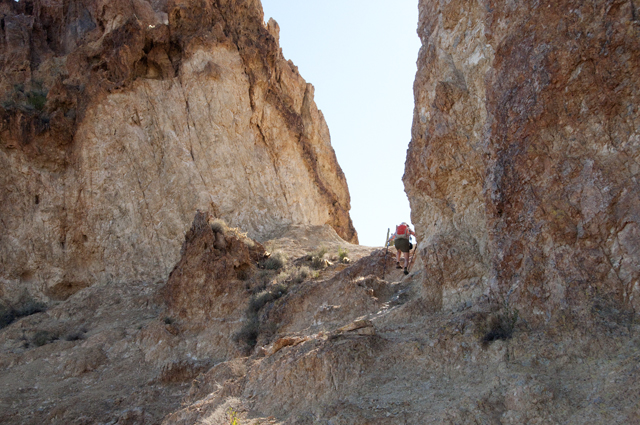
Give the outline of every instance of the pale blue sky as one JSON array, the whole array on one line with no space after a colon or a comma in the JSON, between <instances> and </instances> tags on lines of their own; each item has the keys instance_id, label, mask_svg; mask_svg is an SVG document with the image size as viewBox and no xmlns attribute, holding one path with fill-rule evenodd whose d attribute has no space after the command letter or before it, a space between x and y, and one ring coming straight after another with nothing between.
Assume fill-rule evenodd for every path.
<instances>
[{"instance_id":1,"label":"pale blue sky","mask_svg":"<svg viewBox=\"0 0 640 425\"><path fill-rule=\"evenodd\" d=\"M362 246L382 246L388 229L403 221L410 222L410 210L402 182L407 147L410 140L413 111L413 84L420 41L416 33L418 19L417 0L276 0L262 0L266 22L272 16L280 26L280 42L284 56L294 62L305 80L315 85L315 99L329 126L334 150L346 176L351 196L351 215Z\"/></svg>"}]
</instances>

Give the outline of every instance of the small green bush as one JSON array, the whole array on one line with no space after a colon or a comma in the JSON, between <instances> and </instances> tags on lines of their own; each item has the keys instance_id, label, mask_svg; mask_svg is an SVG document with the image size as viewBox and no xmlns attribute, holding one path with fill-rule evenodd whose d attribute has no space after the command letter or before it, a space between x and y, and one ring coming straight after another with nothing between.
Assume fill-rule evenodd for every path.
<instances>
[{"instance_id":1,"label":"small green bush","mask_svg":"<svg viewBox=\"0 0 640 425\"><path fill-rule=\"evenodd\" d=\"M45 107L47 98L47 92L44 90L33 90L33 91L26 93L27 99L27 104L29 108L32 108L38 111L43 111Z\"/></svg>"},{"instance_id":2,"label":"small green bush","mask_svg":"<svg viewBox=\"0 0 640 425\"><path fill-rule=\"evenodd\" d=\"M348 258L348 251L346 248L344 249L341 247L339 247L338 252L338 256L341 262L345 262L345 258Z\"/></svg>"},{"instance_id":3,"label":"small green bush","mask_svg":"<svg viewBox=\"0 0 640 425\"><path fill-rule=\"evenodd\" d=\"M6 109L19 109L23 111L30 112L34 111L43 112L46 106L48 91L43 86L42 82L33 81L30 85L30 90L26 88L24 84L19 84L15 85L9 99L3 101L2 106Z\"/></svg>"}]
</instances>

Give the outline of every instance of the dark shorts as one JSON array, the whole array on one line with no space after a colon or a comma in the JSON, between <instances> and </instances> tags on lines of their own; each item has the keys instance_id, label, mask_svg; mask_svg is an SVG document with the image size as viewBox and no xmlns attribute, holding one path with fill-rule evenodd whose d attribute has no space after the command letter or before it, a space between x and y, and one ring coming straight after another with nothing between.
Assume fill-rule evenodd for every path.
<instances>
[{"instance_id":1,"label":"dark shorts","mask_svg":"<svg viewBox=\"0 0 640 425\"><path fill-rule=\"evenodd\" d=\"M394 242L395 248L399 251L406 252L410 252L410 243L408 239L398 238L396 238Z\"/></svg>"}]
</instances>

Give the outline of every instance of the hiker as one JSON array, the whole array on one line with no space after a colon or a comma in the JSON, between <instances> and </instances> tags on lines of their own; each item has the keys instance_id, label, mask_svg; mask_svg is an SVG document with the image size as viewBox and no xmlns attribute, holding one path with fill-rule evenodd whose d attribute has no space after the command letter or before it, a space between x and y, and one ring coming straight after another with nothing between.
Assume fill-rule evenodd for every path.
<instances>
[{"instance_id":1,"label":"hiker","mask_svg":"<svg viewBox=\"0 0 640 425\"><path fill-rule=\"evenodd\" d=\"M396 248L397 253L396 262L396 269L404 268L404 274L408 275L408 269L410 252L413 246L410 241L410 237L415 235L415 234L406 222L402 222L400 225L396 226L396 231L390 239ZM401 252L403 253L404 265L402 268L400 265L400 260Z\"/></svg>"}]
</instances>

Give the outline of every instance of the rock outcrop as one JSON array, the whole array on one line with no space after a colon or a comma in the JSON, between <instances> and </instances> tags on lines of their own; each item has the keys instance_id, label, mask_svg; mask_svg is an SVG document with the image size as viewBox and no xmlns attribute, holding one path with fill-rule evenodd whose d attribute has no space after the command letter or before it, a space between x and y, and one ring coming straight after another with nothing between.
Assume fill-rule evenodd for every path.
<instances>
[{"instance_id":1,"label":"rock outcrop","mask_svg":"<svg viewBox=\"0 0 640 425\"><path fill-rule=\"evenodd\" d=\"M486 297L507 301L532 323L554 323L567 317L577 318L599 303L611 305L624 317L640 312L640 191L637 180L640 155L640 25L637 1L549 2L451 1L421 0L419 32L423 44L418 61L413 131L404 178L426 272L425 294L434 310L463 308Z\"/></svg>"},{"instance_id":2,"label":"rock outcrop","mask_svg":"<svg viewBox=\"0 0 640 425\"><path fill-rule=\"evenodd\" d=\"M94 283L138 281L163 281L179 258L180 245L196 210L208 211L262 241L291 224L332 226L345 240L358 242L349 216L350 200L346 182L331 146L328 128L313 99L315 89L304 81L293 64L285 60L278 45L278 26L274 21L264 24L260 1L134 0L84 0L75 2L26 0L0 4L1 29L0 122L0 218L0 298L15 300L25 292L47 299L61 300Z\"/></svg>"}]
</instances>

